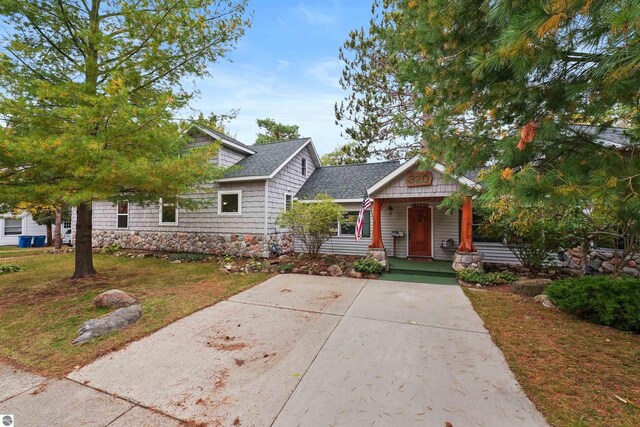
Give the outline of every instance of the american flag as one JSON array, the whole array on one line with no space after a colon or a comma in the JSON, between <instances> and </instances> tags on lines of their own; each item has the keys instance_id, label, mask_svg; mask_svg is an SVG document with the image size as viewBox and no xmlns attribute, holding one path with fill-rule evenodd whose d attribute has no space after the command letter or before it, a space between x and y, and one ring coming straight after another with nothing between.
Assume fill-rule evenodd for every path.
<instances>
[{"instance_id":1,"label":"american flag","mask_svg":"<svg viewBox=\"0 0 640 427\"><path fill-rule=\"evenodd\" d=\"M365 190L364 196L361 208L357 219L355 231L355 237L356 241L360 241L362 237L362 233L364 222L364 218L366 210L370 208L373 199L370 198L367 190Z\"/></svg>"}]
</instances>

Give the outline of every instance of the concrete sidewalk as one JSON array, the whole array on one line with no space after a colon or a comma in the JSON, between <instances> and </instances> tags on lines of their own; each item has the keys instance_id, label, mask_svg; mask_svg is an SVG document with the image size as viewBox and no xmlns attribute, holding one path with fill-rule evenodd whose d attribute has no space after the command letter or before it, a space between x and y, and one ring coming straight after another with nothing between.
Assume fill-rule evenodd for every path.
<instances>
[{"instance_id":1,"label":"concrete sidewalk","mask_svg":"<svg viewBox=\"0 0 640 427\"><path fill-rule=\"evenodd\" d=\"M546 426L545 421L522 392L500 353L459 287L298 275L281 275L214 306L198 312L68 375L68 379L51 381L35 394L44 379L26 374L0 373L0 413L16 414L16 426L43 425L83 426L130 425L176 425L178 420L210 425L275 426L381 425L396 426L443 426L448 422L455 426Z\"/></svg>"}]
</instances>

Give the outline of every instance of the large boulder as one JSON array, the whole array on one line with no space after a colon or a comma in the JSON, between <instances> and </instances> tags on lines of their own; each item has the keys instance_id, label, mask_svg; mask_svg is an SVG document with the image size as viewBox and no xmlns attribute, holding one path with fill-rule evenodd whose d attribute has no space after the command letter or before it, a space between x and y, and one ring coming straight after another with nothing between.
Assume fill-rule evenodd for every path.
<instances>
[{"instance_id":1,"label":"large boulder","mask_svg":"<svg viewBox=\"0 0 640 427\"><path fill-rule=\"evenodd\" d=\"M117 308L130 306L137 303L135 298L124 292L120 290L115 289L104 292L100 294L94 299L94 303L96 307L101 308Z\"/></svg>"},{"instance_id":2,"label":"large boulder","mask_svg":"<svg viewBox=\"0 0 640 427\"><path fill-rule=\"evenodd\" d=\"M534 297L543 293L546 287L551 283L551 279L546 278L542 278L530 279L523 278L513 283L513 292L521 296Z\"/></svg>"},{"instance_id":3,"label":"large boulder","mask_svg":"<svg viewBox=\"0 0 640 427\"><path fill-rule=\"evenodd\" d=\"M335 264L327 268L327 272L333 277L342 276L343 272L340 266L339 266Z\"/></svg>"},{"instance_id":4,"label":"large boulder","mask_svg":"<svg viewBox=\"0 0 640 427\"><path fill-rule=\"evenodd\" d=\"M88 320L83 324L79 330L79 336L72 342L75 344L81 344L111 332L123 329L137 322L141 316L141 306L138 304L118 309L101 318Z\"/></svg>"}]
</instances>

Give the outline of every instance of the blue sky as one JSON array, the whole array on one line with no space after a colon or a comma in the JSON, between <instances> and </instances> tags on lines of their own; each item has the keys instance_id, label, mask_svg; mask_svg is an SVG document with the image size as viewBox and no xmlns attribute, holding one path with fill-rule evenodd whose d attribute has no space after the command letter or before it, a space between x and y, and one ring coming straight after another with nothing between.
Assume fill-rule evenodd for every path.
<instances>
[{"instance_id":1,"label":"blue sky","mask_svg":"<svg viewBox=\"0 0 640 427\"><path fill-rule=\"evenodd\" d=\"M341 129L335 125L334 104L342 100L346 94L339 85L342 63L338 58L338 50L347 38L350 30L366 26L371 16L371 0L312 1L254 0L249 4L253 12L253 25L228 57L233 62L223 61L211 65L211 77L196 82L201 97L192 104L193 108L207 114L211 112L224 113L234 109L240 109L239 116L229 125L230 133L244 143L250 144L254 142L258 128L255 122L257 118L271 117L280 122L299 125L301 135L312 137L320 155L332 150L338 145L347 141L340 136Z\"/></svg>"}]
</instances>

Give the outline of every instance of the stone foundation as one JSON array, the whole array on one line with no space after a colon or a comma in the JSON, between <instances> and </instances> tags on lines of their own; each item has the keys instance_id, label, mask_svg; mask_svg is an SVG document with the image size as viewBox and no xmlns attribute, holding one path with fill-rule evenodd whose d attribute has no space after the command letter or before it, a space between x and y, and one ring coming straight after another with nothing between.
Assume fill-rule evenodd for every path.
<instances>
[{"instance_id":1,"label":"stone foundation","mask_svg":"<svg viewBox=\"0 0 640 427\"><path fill-rule=\"evenodd\" d=\"M615 257L613 251L608 251L591 249L588 256L589 264L588 266L591 273L598 272L598 273L609 274L613 273L616 265L623 261ZM583 271L582 259L581 255L582 251L579 247L570 250L566 252L566 259L560 261L561 266L577 270ZM640 277L640 254L636 254L631 260L627 259L627 264L620 271L621 273L635 277Z\"/></svg>"},{"instance_id":2,"label":"stone foundation","mask_svg":"<svg viewBox=\"0 0 640 427\"><path fill-rule=\"evenodd\" d=\"M467 269L483 272L483 267L482 254L478 252L471 252L465 253L456 251L455 253L452 267L456 272Z\"/></svg>"},{"instance_id":3,"label":"stone foundation","mask_svg":"<svg viewBox=\"0 0 640 427\"><path fill-rule=\"evenodd\" d=\"M163 252L196 253L215 255L223 255L266 258L293 252L293 236L288 233L272 234L268 235L240 234L224 235L205 233L165 232L148 232L104 230L94 230L92 240L93 248L104 248L115 244L127 249Z\"/></svg>"},{"instance_id":4,"label":"stone foundation","mask_svg":"<svg viewBox=\"0 0 640 427\"><path fill-rule=\"evenodd\" d=\"M386 249L384 248L369 248L367 252L367 256L374 259L384 267L385 271L389 271Z\"/></svg>"}]
</instances>

